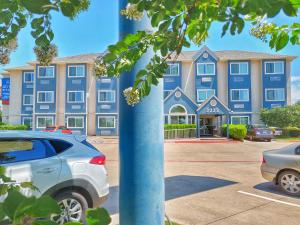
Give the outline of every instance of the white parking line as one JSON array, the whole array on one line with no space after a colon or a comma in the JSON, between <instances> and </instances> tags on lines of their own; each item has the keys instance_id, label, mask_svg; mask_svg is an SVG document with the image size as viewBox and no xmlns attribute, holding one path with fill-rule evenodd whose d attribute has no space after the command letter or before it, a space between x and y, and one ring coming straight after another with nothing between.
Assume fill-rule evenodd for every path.
<instances>
[{"instance_id":1,"label":"white parking line","mask_svg":"<svg viewBox=\"0 0 300 225\"><path fill-rule=\"evenodd\" d=\"M300 205L291 203L278 200L262 196L246 192L242 191L238 191L238 193L239 193L255 197L267 200L274 202L275 202L291 206L300 208Z\"/></svg>"}]
</instances>

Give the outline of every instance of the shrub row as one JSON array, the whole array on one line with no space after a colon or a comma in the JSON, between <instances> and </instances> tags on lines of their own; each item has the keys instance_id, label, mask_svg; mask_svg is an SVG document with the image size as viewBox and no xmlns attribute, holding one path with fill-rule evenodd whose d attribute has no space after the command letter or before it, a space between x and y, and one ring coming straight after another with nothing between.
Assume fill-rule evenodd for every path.
<instances>
[{"instance_id":1,"label":"shrub row","mask_svg":"<svg viewBox=\"0 0 300 225\"><path fill-rule=\"evenodd\" d=\"M0 130L28 130L28 126L24 125L14 125L4 124L0 124Z\"/></svg>"},{"instance_id":2,"label":"shrub row","mask_svg":"<svg viewBox=\"0 0 300 225\"><path fill-rule=\"evenodd\" d=\"M296 127L287 127L283 129L283 131L282 135L288 137L300 137L300 128Z\"/></svg>"},{"instance_id":3,"label":"shrub row","mask_svg":"<svg viewBox=\"0 0 300 225\"><path fill-rule=\"evenodd\" d=\"M246 125L240 124L241 125L230 124L229 127L229 136L234 139L239 140L244 140L247 134L247 130ZM227 136L227 124L223 124L221 128L223 137L224 136Z\"/></svg>"},{"instance_id":4,"label":"shrub row","mask_svg":"<svg viewBox=\"0 0 300 225\"><path fill-rule=\"evenodd\" d=\"M164 126L164 130L168 130L179 129L187 129L191 128L196 129L196 124L165 124Z\"/></svg>"}]
</instances>

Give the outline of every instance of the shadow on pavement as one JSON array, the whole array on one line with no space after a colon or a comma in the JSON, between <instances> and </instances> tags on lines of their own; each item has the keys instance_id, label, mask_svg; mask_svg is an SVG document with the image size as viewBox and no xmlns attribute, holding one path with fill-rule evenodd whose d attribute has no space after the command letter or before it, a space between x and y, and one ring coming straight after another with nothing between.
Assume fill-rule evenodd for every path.
<instances>
[{"instance_id":1,"label":"shadow on pavement","mask_svg":"<svg viewBox=\"0 0 300 225\"><path fill-rule=\"evenodd\" d=\"M287 194L280 190L280 188L272 183L273 182L265 182L260 184L259 184L253 187L255 188L255 189L266 192L282 196L289 197L297 199L300 199L300 196L292 196Z\"/></svg>"},{"instance_id":2,"label":"shadow on pavement","mask_svg":"<svg viewBox=\"0 0 300 225\"><path fill-rule=\"evenodd\" d=\"M202 192L235 184L238 183L232 181L220 179L212 177L200 176L192 176L183 175L170 177L165 178L165 187L166 195L165 197L166 201ZM119 186L110 187L110 192L109 197L103 207L107 209L111 215L118 213L119 190Z\"/></svg>"}]
</instances>

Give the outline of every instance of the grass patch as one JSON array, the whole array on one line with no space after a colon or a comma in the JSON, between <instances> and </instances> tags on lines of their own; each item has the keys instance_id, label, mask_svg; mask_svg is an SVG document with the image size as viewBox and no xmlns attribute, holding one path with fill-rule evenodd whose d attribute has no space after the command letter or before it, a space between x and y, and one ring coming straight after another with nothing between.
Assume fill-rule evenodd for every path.
<instances>
[{"instance_id":1,"label":"grass patch","mask_svg":"<svg viewBox=\"0 0 300 225\"><path fill-rule=\"evenodd\" d=\"M275 140L280 141L300 141L300 137L289 137L283 136L279 136L275 138Z\"/></svg>"}]
</instances>

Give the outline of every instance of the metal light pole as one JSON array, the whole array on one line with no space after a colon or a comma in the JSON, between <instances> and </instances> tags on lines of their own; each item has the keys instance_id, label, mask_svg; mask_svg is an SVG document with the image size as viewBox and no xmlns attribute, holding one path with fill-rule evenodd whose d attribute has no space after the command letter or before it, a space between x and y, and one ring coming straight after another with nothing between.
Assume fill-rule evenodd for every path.
<instances>
[{"instance_id":1,"label":"metal light pole","mask_svg":"<svg viewBox=\"0 0 300 225\"><path fill-rule=\"evenodd\" d=\"M133 107L127 104L123 94L123 90L133 85L136 73L141 69L145 67L153 55L151 50L144 55L131 72L122 74L120 81L119 121L120 141L119 145L120 159L120 195L119 199L120 207L120 225L164 225L164 170L163 127L163 85L161 81L157 86L153 86L150 95L143 99L140 103ZM149 19L145 16L142 20L138 21L129 20L124 17L120 16L119 24L120 34L120 39L130 33L134 33L140 30L152 30ZM120 0L120 9L124 9L127 4L127 0Z\"/></svg>"}]
</instances>

